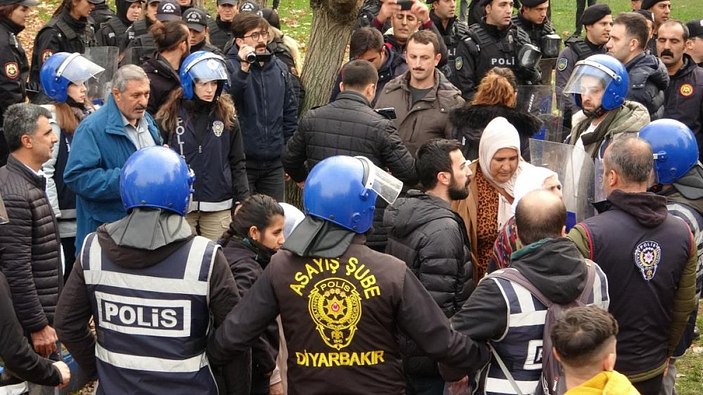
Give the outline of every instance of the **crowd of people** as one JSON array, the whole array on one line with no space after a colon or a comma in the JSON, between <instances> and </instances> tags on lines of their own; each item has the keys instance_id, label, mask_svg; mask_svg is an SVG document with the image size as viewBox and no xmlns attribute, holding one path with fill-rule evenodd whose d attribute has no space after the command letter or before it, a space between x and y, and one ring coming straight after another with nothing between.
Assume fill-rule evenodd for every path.
<instances>
[{"instance_id":1,"label":"crowd of people","mask_svg":"<svg viewBox=\"0 0 703 395\"><path fill-rule=\"evenodd\" d=\"M97 393L252 394L352 393L409 394L676 394L676 363L699 334L695 324L703 280L703 19L685 23L672 18L671 0L632 0L633 11L613 15L608 4L578 1L575 33L562 42L549 18L550 0L464 0L456 16L456 0L366 0L350 36L349 59L340 69L328 103L300 113L304 95L299 44L281 29L277 0L269 7L255 0L218 0L212 17L200 0L116 0L114 13L104 0L64 0L36 36L30 60L18 39L37 0L0 0L0 247L1 359L0 394L68 392L98 379ZM545 111L519 101L536 88L551 92ZM286 179L302 189L302 211L284 202ZM562 116L550 141L540 141L556 108ZM102 46L114 48L115 58L94 56Z\"/></svg>"}]
</instances>

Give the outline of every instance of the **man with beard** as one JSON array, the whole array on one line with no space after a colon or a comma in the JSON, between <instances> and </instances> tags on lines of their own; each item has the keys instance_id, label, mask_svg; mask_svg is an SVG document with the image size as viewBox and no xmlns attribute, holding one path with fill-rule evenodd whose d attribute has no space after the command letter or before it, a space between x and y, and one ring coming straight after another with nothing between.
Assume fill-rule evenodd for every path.
<instances>
[{"instance_id":1,"label":"man with beard","mask_svg":"<svg viewBox=\"0 0 703 395\"><path fill-rule=\"evenodd\" d=\"M664 105L665 91L668 85L669 79L665 66L656 56L645 52L649 32L646 19L637 13L621 13L615 19L608 43L606 45L609 54L619 60L625 67L628 73L630 85L626 98L640 103L646 106L652 121L661 118L664 112Z\"/></svg>"},{"instance_id":2,"label":"man with beard","mask_svg":"<svg viewBox=\"0 0 703 395\"><path fill-rule=\"evenodd\" d=\"M232 22L235 41L227 53L226 57L230 67L231 94L238 112L247 162L246 166L250 192L269 195L278 201L283 201L284 193L284 174L281 158L286 143L293 134L297 126L298 99L293 90L292 77L287 66L267 49L270 25L264 18L252 12L240 12Z\"/></svg>"},{"instance_id":3,"label":"man with beard","mask_svg":"<svg viewBox=\"0 0 703 395\"><path fill-rule=\"evenodd\" d=\"M685 53L686 42L689 38L689 32L686 26L679 21L666 21L659 29L656 43L657 51L661 60L666 67L670 78L670 83L665 93L664 118L669 118L677 120L688 126L693 132L698 143L699 153L703 152L703 68L698 67L691 57Z\"/></svg>"},{"instance_id":4,"label":"man with beard","mask_svg":"<svg viewBox=\"0 0 703 395\"><path fill-rule=\"evenodd\" d=\"M607 4L596 4L587 8L581 17L581 21L585 27L587 37L583 38L577 36L568 38L565 43L566 47L561 52L558 57L556 69L556 87L558 93L564 89L572 73L577 62L583 60L592 55L606 53L605 45L609 40L613 22L612 13ZM571 115L579 110L575 107L575 103L569 99L564 99L561 95L557 95L558 98L564 100L563 105L564 113L563 117L564 127L570 130L571 126Z\"/></svg>"},{"instance_id":5,"label":"man with beard","mask_svg":"<svg viewBox=\"0 0 703 395\"><path fill-rule=\"evenodd\" d=\"M656 50L657 33L662 24L670 19L671 9L671 0L643 0L641 4L641 9L650 11L653 15L654 27L654 37L648 44L648 50L652 53L657 53Z\"/></svg>"},{"instance_id":6,"label":"man with beard","mask_svg":"<svg viewBox=\"0 0 703 395\"><path fill-rule=\"evenodd\" d=\"M427 31L418 31L409 38L406 59L410 70L394 79L387 84L377 101L376 108L395 107L396 116L395 123L401 139L411 154L415 155L418 147L432 138L451 138L453 134L453 128L449 120L449 110L462 106L464 102L459 91L446 78L436 67L440 59L439 46L439 41L434 33Z\"/></svg>"},{"instance_id":7,"label":"man with beard","mask_svg":"<svg viewBox=\"0 0 703 395\"><path fill-rule=\"evenodd\" d=\"M448 318L454 315L468 298L475 285L472 279L470 244L462 218L450 208L451 202L464 199L469 196L469 184L472 174L462 153L460 143L455 140L433 139L420 146L415 166L423 190L410 189L405 198L400 198L385 211L384 224L391 227L386 252L404 261L408 267L418 278ZM412 340L405 337L400 339L404 349L403 361L408 394L441 394L445 384L433 360L421 352Z\"/></svg>"}]
</instances>

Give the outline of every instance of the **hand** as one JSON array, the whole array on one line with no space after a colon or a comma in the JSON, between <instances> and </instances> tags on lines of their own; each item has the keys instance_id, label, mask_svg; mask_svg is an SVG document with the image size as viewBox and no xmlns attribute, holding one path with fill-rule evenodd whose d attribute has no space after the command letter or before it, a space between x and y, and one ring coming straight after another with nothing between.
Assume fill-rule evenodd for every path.
<instances>
[{"instance_id":1,"label":"hand","mask_svg":"<svg viewBox=\"0 0 703 395\"><path fill-rule=\"evenodd\" d=\"M282 395L284 394L284 390L282 382L278 382L278 383L271 385L269 390L269 394L272 395Z\"/></svg>"},{"instance_id":2,"label":"hand","mask_svg":"<svg viewBox=\"0 0 703 395\"><path fill-rule=\"evenodd\" d=\"M425 22L429 20L429 11L426 5L421 2L416 0L412 6L411 11L417 18L420 22L421 26Z\"/></svg>"},{"instance_id":3,"label":"hand","mask_svg":"<svg viewBox=\"0 0 703 395\"><path fill-rule=\"evenodd\" d=\"M60 388L64 388L65 387L69 384L71 376L70 370L67 364L61 361L53 362L53 366L57 368L59 370L61 377L61 382L58 387Z\"/></svg>"},{"instance_id":4,"label":"hand","mask_svg":"<svg viewBox=\"0 0 703 395\"><path fill-rule=\"evenodd\" d=\"M377 16L378 20L382 23L384 23L397 12L401 10L400 6L397 2L397 0L386 0L382 2L381 7Z\"/></svg>"},{"instance_id":5,"label":"hand","mask_svg":"<svg viewBox=\"0 0 703 395\"><path fill-rule=\"evenodd\" d=\"M50 354L57 351L57 347L56 343L58 339L57 335L54 329L48 325L39 331L31 333L31 338L32 344L36 352L40 355L46 357Z\"/></svg>"},{"instance_id":6,"label":"hand","mask_svg":"<svg viewBox=\"0 0 703 395\"><path fill-rule=\"evenodd\" d=\"M238 58L240 62L240 66L241 70L245 72L249 72L250 66L250 65L246 60L246 56L250 53L255 51L255 48L251 46L245 44L240 47L240 48L238 52Z\"/></svg>"},{"instance_id":7,"label":"hand","mask_svg":"<svg viewBox=\"0 0 703 395\"><path fill-rule=\"evenodd\" d=\"M456 395L469 394L470 392L468 385L468 376L466 376L459 381L451 382L447 382L447 392L451 395Z\"/></svg>"}]
</instances>

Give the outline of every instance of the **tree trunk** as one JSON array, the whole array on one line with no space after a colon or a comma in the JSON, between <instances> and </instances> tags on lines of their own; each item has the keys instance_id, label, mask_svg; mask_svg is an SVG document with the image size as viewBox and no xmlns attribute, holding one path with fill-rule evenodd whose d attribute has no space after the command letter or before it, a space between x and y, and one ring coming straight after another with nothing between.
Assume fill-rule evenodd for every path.
<instances>
[{"instance_id":1,"label":"tree trunk","mask_svg":"<svg viewBox=\"0 0 703 395\"><path fill-rule=\"evenodd\" d=\"M310 38L307 48L301 79L306 92L301 114L313 107L322 105L328 102L338 72L342 64L347 44L350 38L352 28L363 0L311 0L310 4L313 12L313 17ZM301 191L293 181L286 182L286 201L302 209L302 202Z\"/></svg>"},{"instance_id":2,"label":"tree trunk","mask_svg":"<svg viewBox=\"0 0 703 395\"><path fill-rule=\"evenodd\" d=\"M326 104L329 98L338 71L342 64L346 47L350 38L352 27L363 0L311 0L311 7L313 11L313 16L310 39L308 45L301 79L306 90L306 94L302 109L302 113L315 106Z\"/></svg>"}]
</instances>

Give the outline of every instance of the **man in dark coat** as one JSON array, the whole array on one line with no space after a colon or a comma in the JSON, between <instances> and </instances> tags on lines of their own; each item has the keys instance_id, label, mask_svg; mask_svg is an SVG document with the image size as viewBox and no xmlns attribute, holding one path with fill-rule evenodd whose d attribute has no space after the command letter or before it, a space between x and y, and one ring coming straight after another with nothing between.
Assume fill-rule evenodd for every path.
<instances>
[{"instance_id":1,"label":"man in dark coat","mask_svg":"<svg viewBox=\"0 0 703 395\"><path fill-rule=\"evenodd\" d=\"M417 152L416 168L422 185L423 191L411 189L405 198L400 198L385 211L384 224L390 226L389 237L386 253L403 260L427 290L448 318L452 317L462 306L475 286L472 280L471 249L464 222L458 214L451 210L450 203L468 197L468 187L472 174L461 151L461 145L457 140L434 139L422 145ZM416 343L402 336L404 355L403 361L409 393L420 394L441 394L445 384L432 360L417 349Z\"/></svg>"},{"instance_id":2,"label":"man in dark coat","mask_svg":"<svg viewBox=\"0 0 703 395\"><path fill-rule=\"evenodd\" d=\"M0 226L0 244L4 247L0 267L8 280L16 313L24 331L30 334L32 344L36 352L45 357L57 350L57 336L53 327L54 315L62 282L62 266L60 255L60 244L57 223L45 192L45 179L41 170L42 164L51 157L51 147L58 141L49 124L51 116L48 110L34 104L14 104L5 112L4 127L6 139L11 152L6 166L0 168L0 192L7 210L9 223Z\"/></svg>"},{"instance_id":3,"label":"man in dark coat","mask_svg":"<svg viewBox=\"0 0 703 395\"><path fill-rule=\"evenodd\" d=\"M401 140L392 121L373 111L369 103L374 97L378 74L372 64L364 60L356 60L346 64L342 71L341 92L333 103L311 110L303 116L295 133L288 143L285 154L282 159L285 171L292 179L302 185L307 177L309 169L325 158L336 155L365 156L379 167L389 169L392 174L408 185L413 185L417 180L413 158ZM368 236L367 245L381 252L385 250L386 232L382 225L384 204L379 202L376 212L373 233Z\"/></svg>"}]
</instances>

